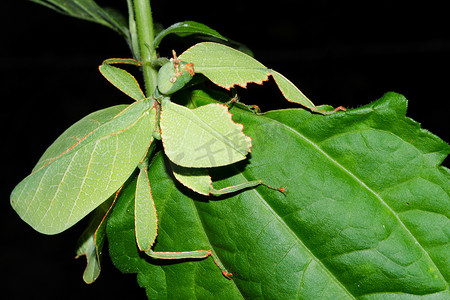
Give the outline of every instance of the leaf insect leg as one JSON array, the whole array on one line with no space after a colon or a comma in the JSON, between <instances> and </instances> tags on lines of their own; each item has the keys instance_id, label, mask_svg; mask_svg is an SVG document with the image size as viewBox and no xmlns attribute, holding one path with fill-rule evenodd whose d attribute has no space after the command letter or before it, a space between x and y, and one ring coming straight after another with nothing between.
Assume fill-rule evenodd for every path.
<instances>
[{"instance_id":1,"label":"leaf insect leg","mask_svg":"<svg viewBox=\"0 0 450 300\"><path fill-rule=\"evenodd\" d=\"M286 193L286 187L277 188L270 186L266 184L261 180L253 180L255 181L251 181L244 183L236 185L223 188L218 190L217 189L213 189L209 192L214 195L221 195L240 191L244 189L255 187L259 185L263 185L269 188L280 192L284 194Z\"/></svg>"},{"instance_id":2,"label":"leaf insect leg","mask_svg":"<svg viewBox=\"0 0 450 300\"><path fill-rule=\"evenodd\" d=\"M231 279L232 273L228 272L224 266L212 251L213 250L199 250L179 252L156 252L150 249L144 252L151 257L157 259L202 259L206 258L211 255L215 263L219 268L224 276L229 279Z\"/></svg>"},{"instance_id":3,"label":"leaf insect leg","mask_svg":"<svg viewBox=\"0 0 450 300\"><path fill-rule=\"evenodd\" d=\"M201 250L178 252L156 252L151 249L157 237L158 223L156 210L151 191L151 189L147 171L148 167L149 156L146 156L139 165L140 172L138 178L136 186L135 203L135 229L136 239L139 249L151 257L157 259L203 259L209 256L213 258L215 263L220 269L223 275L229 279L232 274L227 271L223 265L217 258L215 254L210 250Z\"/></svg>"},{"instance_id":4,"label":"leaf insect leg","mask_svg":"<svg viewBox=\"0 0 450 300\"><path fill-rule=\"evenodd\" d=\"M232 98L224 104L230 108L234 105L236 105L241 108L246 109L256 114L257 114L261 113L261 109L256 105L248 105L244 103L239 101L240 98L239 97L236 90L234 89L232 89Z\"/></svg>"}]
</instances>

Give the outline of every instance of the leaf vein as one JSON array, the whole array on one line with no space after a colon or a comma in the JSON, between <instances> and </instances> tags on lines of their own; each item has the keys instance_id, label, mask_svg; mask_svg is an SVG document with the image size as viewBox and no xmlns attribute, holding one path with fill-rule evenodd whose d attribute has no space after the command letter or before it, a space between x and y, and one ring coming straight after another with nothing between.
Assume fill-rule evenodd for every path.
<instances>
[{"instance_id":1,"label":"leaf vein","mask_svg":"<svg viewBox=\"0 0 450 300\"><path fill-rule=\"evenodd\" d=\"M355 299L355 298L347 289L329 270L329 269L324 266L323 262L314 255L310 250L299 238L280 215L275 212L273 208L269 205L262 195L255 189L250 190L255 194L257 198L259 198L262 204L267 208L283 227L287 228L289 233L294 237L294 239L309 255L327 274L329 274L330 278L333 278L336 283L348 294L350 298ZM241 177L243 177L246 181L250 181L243 175L245 174L240 173Z\"/></svg>"},{"instance_id":2,"label":"leaf vein","mask_svg":"<svg viewBox=\"0 0 450 300\"><path fill-rule=\"evenodd\" d=\"M422 245L411 232L408 228L402 221L399 216L383 199L380 195L368 186L365 182L360 179L348 169L342 165L325 151L316 143L309 139L305 136L291 127L272 119L269 119L281 126L285 128L292 133L305 141L313 147L327 159L338 167L346 173L364 188L377 198L382 205L391 213L400 225L408 234L420 248L422 252L434 266L436 270L438 270L441 279L448 287L448 284L440 270L436 265L434 261Z\"/></svg>"}]
</instances>

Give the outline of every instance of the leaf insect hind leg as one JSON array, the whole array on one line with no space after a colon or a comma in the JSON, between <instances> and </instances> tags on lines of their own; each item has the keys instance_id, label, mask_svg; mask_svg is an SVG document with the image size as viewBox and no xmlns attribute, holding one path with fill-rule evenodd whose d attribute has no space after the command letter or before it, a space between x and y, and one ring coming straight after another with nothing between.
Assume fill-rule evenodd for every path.
<instances>
[{"instance_id":1,"label":"leaf insect hind leg","mask_svg":"<svg viewBox=\"0 0 450 300\"><path fill-rule=\"evenodd\" d=\"M213 189L209 192L214 195L220 195L237 192L248 188L252 188L257 186L260 185L266 186L266 187L277 191L280 192L285 195L286 193L286 187L277 188L266 184L261 180L253 180L255 181L251 181L244 183L236 185L223 188L218 190L217 189Z\"/></svg>"},{"instance_id":2,"label":"leaf insect hind leg","mask_svg":"<svg viewBox=\"0 0 450 300\"><path fill-rule=\"evenodd\" d=\"M211 250L197 250L193 251L175 252L156 252L150 249L144 252L151 257L157 259L204 259L211 255L215 263L219 268L224 276L229 279L231 279L232 273L228 272L221 262Z\"/></svg>"}]
</instances>

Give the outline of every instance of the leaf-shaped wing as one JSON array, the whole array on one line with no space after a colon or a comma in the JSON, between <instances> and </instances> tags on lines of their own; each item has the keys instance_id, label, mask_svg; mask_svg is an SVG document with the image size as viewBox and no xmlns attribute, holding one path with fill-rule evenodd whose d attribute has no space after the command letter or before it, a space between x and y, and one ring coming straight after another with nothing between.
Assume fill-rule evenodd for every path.
<instances>
[{"instance_id":1,"label":"leaf-shaped wing","mask_svg":"<svg viewBox=\"0 0 450 300\"><path fill-rule=\"evenodd\" d=\"M106 123L111 121L115 116L125 109L129 105L118 105L91 113L72 125L66 130L48 147L35 166L32 171L33 172L39 169L46 164L53 160L75 144Z\"/></svg>"},{"instance_id":2,"label":"leaf-shaped wing","mask_svg":"<svg viewBox=\"0 0 450 300\"><path fill-rule=\"evenodd\" d=\"M251 139L242 132L243 126L233 122L227 106L220 104L212 104L197 108L192 110L180 105L173 103L168 100L163 100L160 122L161 130L161 136L166 154L172 162L183 167L202 168L214 167L228 165L241 160L245 159L251 148Z\"/></svg>"},{"instance_id":3,"label":"leaf-shaped wing","mask_svg":"<svg viewBox=\"0 0 450 300\"><path fill-rule=\"evenodd\" d=\"M155 119L154 110L150 108L148 101L138 101L126 108L107 122L101 113L94 113L94 116L100 114L104 122L67 148L67 140L77 135L77 128L82 135L87 131L83 124L91 124L92 115L87 116L67 130L46 152L32 173L23 180L16 186L11 195L11 204L21 218L39 232L50 234L58 233L70 227L102 203L126 181L146 152L151 142ZM111 116L109 109L105 115Z\"/></svg>"}]
</instances>

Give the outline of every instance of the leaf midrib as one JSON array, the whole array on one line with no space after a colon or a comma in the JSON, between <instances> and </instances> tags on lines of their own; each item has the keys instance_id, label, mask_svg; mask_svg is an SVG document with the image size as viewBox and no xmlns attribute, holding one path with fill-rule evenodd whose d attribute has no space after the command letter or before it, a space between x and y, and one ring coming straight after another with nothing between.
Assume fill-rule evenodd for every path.
<instances>
[{"instance_id":1,"label":"leaf midrib","mask_svg":"<svg viewBox=\"0 0 450 300\"><path fill-rule=\"evenodd\" d=\"M445 284L448 290L448 284L440 270L436 265L434 261L430 256L426 250L401 220L397 213L384 201L382 197L361 180L349 170L342 165L334 159L318 145L299 132L293 128L276 120L267 117L261 116L266 120L274 123L285 128L305 141L318 151L323 155L330 161L346 173L363 187L377 198L383 206L387 208L397 220L402 228L410 235L415 242L415 244L419 246L422 252L429 260L433 265L438 272L440 278Z\"/></svg>"},{"instance_id":2,"label":"leaf midrib","mask_svg":"<svg viewBox=\"0 0 450 300\"><path fill-rule=\"evenodd\" d=\"M252 190L254 193L261 201L266 207L284 227L289 229L288 232L292 234L299 245L301 245L303 248L317 264L321 266L321 267L330 277L334 279L337 284L353 299L356 299L348 290L329 270L322 262L322 261L315 256L309 249L300 239L289 226L280 216L268 203L260 193L254 188ZM241 173L240 174L246 181L250 181ZM305 272L306 270L308 268L305 268Z\"/></svg>"},{"instance_id":3,"label":"leaf midrib","mask_svg":"<svg viewBox=\"0 0 450 300\"><path fill-rule=\"evenodd\" d=\"M289 229L288 231L294 238L303 248L316 263L321 266L321 267L330 277L334 279L337 284L346 292L351 299L356 299L348 290L324 265L309 249L299 238L289 226L276 212L267 202L262 195L258 192L256 188L251 188L252 191L261 201L265 206L285 228ZM199 223L202 224L202 228L208 243L213 251L214 248L209 239L208 232L205 230L205 226L203 222L197 207L195 204L195 200L192 200L191 202L194 208L195 213ZM241 172L235 167L233 167L240 177L242 177L244 181L249 182L250 180ZM240 290L238 285L233 281L234 284L242 296L243 300L245 298ZM219 256L216 258L220 260Z\"/></svg>"}]
</instances>

